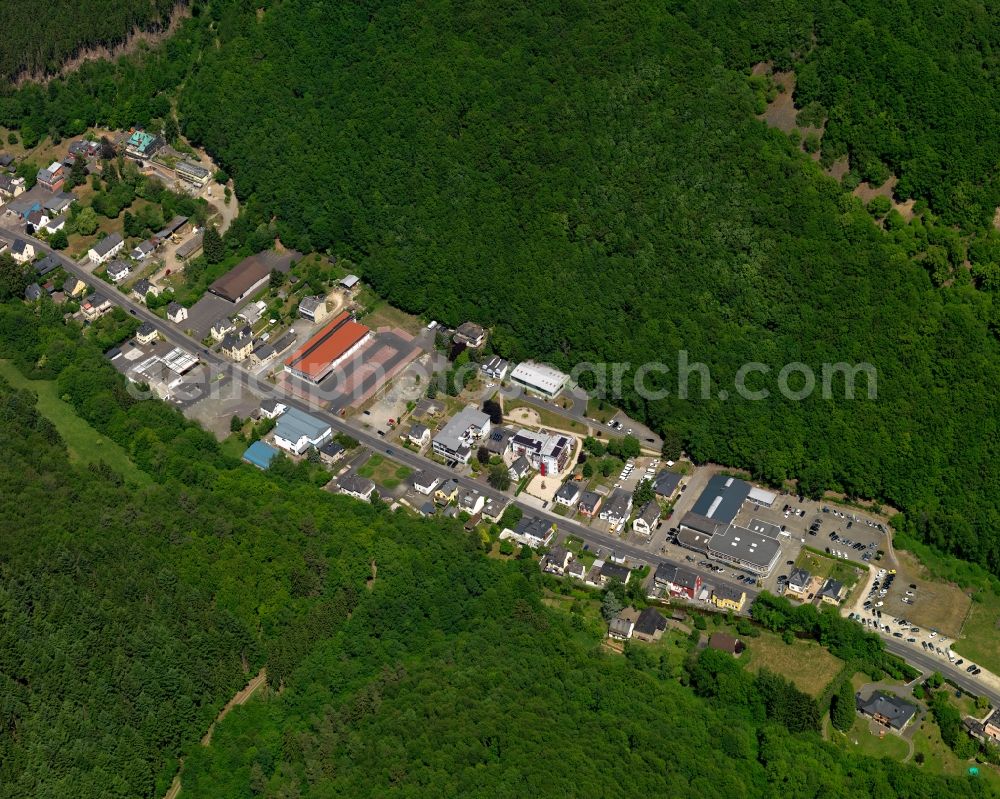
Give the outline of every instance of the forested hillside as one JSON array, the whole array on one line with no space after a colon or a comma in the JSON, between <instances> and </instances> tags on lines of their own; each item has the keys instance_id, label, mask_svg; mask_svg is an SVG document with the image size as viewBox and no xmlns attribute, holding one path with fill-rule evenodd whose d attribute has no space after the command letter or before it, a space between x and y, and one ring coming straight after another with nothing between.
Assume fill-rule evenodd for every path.
<instances>
[{"instance_id":1,"label":"forested hillside","mask_svg":"<svg viewBox=\"0 0 1000 799\"><path fill-rule=\"evenodd\" d=\"M822 142L822 162L826 167L845 154L860 178L880 186L892 174L900 179L894 190L899 199L923 199L947 222L969 229L989 227L1000 201L1000 140L995 133L1000 122L1000 6L979 0L952 0L943 6L933 0L901 0L889 4L863 0L788 0L696 2L684 4L693 24L719 46L728 66L744 70L758 61L772 61L778 68L796 71L796 104L817 120L827 119Z\"/></svg>"},{"instance_id":2,"label":"forested hillside","mask_svg":"<svg viewBox=\"0 0 1000 799\"><path fill-rule=\"evenodd\" d=\"M218 0L160 50L116 66L90 65L66 80L0 97L0 123L26 130L25 139L82 132L88 124L162 123L177 84L184 132L221 159L245 202L228 237L237 242L273 220L286 245L350 255L380 292L399 306L456 324L470 318L495 327L495 348L512 358L537 357L567 368L579 362L667 362L667 399L646 402L626 385L624 406L659 429L680 436L694 458L742 466L768 482L798 477L807 492L828 488L889 501L906 512L899 524L936 546L1000 572L1000 461L998 429L1000 236L981 225L995 199L995 9L969 0L946 9L915 0L889 10L867 3L676 4L596 2L582 6L551 0L522 5L381 2L367 6L280 0L257 12ZM801 98L825 124L824 163L846 151L866 178L898 170L902 190L937 208L942 217L886 220L886 231L788 138L755 119L760 98L746 80L752 64L767 59L799 71ZM774 376L788 362L872 363L878 370L878 400L788 402L777 396ZM676 399L677 350L707 365L727 400ZM750 360L770 366L768 401L742 402L731 391L736 370Z\"/></svg>"},{"instance_id":3,"label":"forested hillside","mask_svg":"<svg viewBox=\"0 0 1000 799\"><path fill-rule=\"evenodd\" d=\"M536 562L487 560L458 523L414 519L240 465L222 456L214 441L159 401L133 402L111 365L47 304L39 314L20 305L0 305L0 357L10 358L28 375L55 380L82 419L125 446L156 484L139 489L107 469L74 467L50 424L35 412L32 395L0 383L0 613L0 797L160 797L180 755L186 755L183 795L210 797L384 796L394 789L407 796L654 795L749 797L773 795L950 797L989 796L989 785L925 774L912 767L850 757L819 738L817 703L772 674L752 675L727 655L709 651L682 664L665 650L602 655L592 622L545 607ZM262 665L281 694L238 710L217 728L210 749L196 743L219 708ZM877 653L878 641L844 620L847 637Z\"/></svg>"},{"instance_id":4,"label":"forested hillside","mask_svg":"<svg viewBox=\"0 0 1000 799\"><path fill-rule=\"evenodd\" d=\"M999 312L992 293L975 291L964 268L951 288L935 289L910 249L927 231L915 223L900 240L878 230L867 213L780 134L757 121L746 77L752 62L780 52L813 17L793 14L774 39L756 40L768 17L750 12L744 48L714 49L737 36L740 3L728 14L679 14L653 3L531 4L384 4L373 10L287 1L238 31L230 43L204 56L181 99L185 131L220 156L262 220L276 213L283 242L344 251L361 260L367 278L397 305L454 323L470 318L495 326L494 346L513 358L542 357L566 368L582 361L665 362L675 371L679 349L710 366L716 390L729 389L730 400L677 400L674 378L671 398L647 403L627 388L625 405L658 428L678 432L694 458L744 466L770 482L797 476L808 491L829 488L887 499L907 511L909 527L938 546L1000 570L996 381L1000 377ZM774 376L784 363L870 362L878 368L878 400L788 402L776 396ZM753 360L771 366L768 402L733 401L732 382L738 367ZM916 115L912 127L934 129L932 118Z\"/></svg>"},{"instance_id":5,"label":"forested hillside","mask_svg":"<svg viewBox=\"0 0 1000 799\"><path fill-rule=\"evenodd\" d=\"M158 29L165 26L174 7L187 5L186 0L65 0L34 0L27 2L12 1L0 3L0 29L3 33L3 45L0 49L0 80L10 78L25 72L32 74L49 74L57 72L64 62L84 49L98 46L109 47L120 43L135 30Z\"/></svg>"}]
</instances>

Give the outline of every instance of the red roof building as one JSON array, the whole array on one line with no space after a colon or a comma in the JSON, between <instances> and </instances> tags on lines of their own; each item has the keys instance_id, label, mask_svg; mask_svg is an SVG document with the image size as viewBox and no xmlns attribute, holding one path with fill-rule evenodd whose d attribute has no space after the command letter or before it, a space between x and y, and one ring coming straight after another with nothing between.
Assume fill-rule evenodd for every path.
<instances>
[{"instance_id":1,"label":"red roof building","mask_svg":"<svg viewBox=\"0 0 1000 799\"><path fill-rule=\"evenodd\" d=\"M314 383L322 381L339 365L356 352L371 339L371 330L354 320L348 311L343 311L285 361L285 370L296 376Z\"/></svg>"}]
</instances>

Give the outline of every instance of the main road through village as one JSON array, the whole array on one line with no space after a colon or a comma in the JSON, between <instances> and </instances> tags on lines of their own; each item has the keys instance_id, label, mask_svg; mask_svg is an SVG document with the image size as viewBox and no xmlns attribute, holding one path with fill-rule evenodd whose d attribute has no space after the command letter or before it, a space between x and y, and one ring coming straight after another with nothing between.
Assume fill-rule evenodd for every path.
<instances>
[{"instance_id":1,"label":"main road through village","mask_svg":"<svg viewBox=\"0 0 1000 799\"><path fill-rule=\"evenodd\" d=\"M474 488L488 497L503 499L505 495L407 449L387 445L385 441L350 420L340 417L256 378L243 368L203 347L201 343L152 313L145 305L115 290L107 293L113 302L125 308L139 320L151 323L165 340L175 345L198 353L200 360L213 372L244 387L262 399L271 398L323 418L335 430L348 434L374 451L391 451L392 458L412 468L432 474L441 479L455 478L463 488ZM533 503L515 498L512 502L523 511L555 523L560 531L577 536L593 548L623 556L634 562L643 563L673 562L641 548L630 545L615 537L572 522ZM940 672L962 689L976 695L985 694L994 707L1000 706L1000 692L994 691L970 675L946 662L915 650L887 636L882 636L886 649L896 654L924 673ZM0 225L0 231L30 241L37 252L53 255L67 272L87 282L93 282L93 276L89 271L62 254L51 249L44 241ZM702 574L703 579L716 584L723 583L746 592L749 605L757 592L708 572ZM222 385L222 381L209 379L206 383ZM700 569L688 562L685 567L695 571Z\"/></svg>"}]
</instances>

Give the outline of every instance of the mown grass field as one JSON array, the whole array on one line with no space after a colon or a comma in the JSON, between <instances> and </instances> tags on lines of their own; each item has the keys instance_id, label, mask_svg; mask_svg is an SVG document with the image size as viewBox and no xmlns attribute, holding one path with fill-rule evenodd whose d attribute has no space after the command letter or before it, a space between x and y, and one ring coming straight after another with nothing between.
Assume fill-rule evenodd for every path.
<instances>
[{"instance_id":1,"label":"mown grass field","mask_svg":"<svg viewBox=\"0 0 1000 799\"><path fill-rule=\"evenodd\" d=\"M962 629L961 638L952 645L952 649L958 653L968 661L973 662L994 673L1000 673L1000 598L990 592L985 592L980 595L983 601L972 602L970 610Z\"/></svg>"},{"instance_id":2,"label":"mown grass field","mask_svg":"<svg viewBox=\"0 0 1000 799\"><path fill-rule=\"evenodd\" d=\"M363 466L356 471L358 475L372 480L378 485L388 489L394 489L404 480L411 476L413 470L408 467L400 464L379 454L373 454Z\"/></svg>"},{"instance_id":3,"label":"mown grass field","mask_svg":"<svg viewBox=\"0 0 1000 799\"><path fill-rule=\"evenodd\" d=\"M748 669L755 673L765 668L788 679L800 690L814 697L819 696L825 688L837 675L843 667L843 662L817 643L812 641L796 640L789 646L779 636L765 632L756 637L743 639L747 647L742 657Z\"/></svg>"},{"instance_id":4,"label":"mown grass field","mask_svg":"<svg viewBox=\"0 0 1000 799\"><path fill-rule=\"evenodd\" d=\"M0 375L16 388L30 390L38 396L37 409L55 426L66 445L71 460L83 464L104 462L127 479L142 484L151 482L150 477L133 463L124 449L114 442L102 435L77 415L71 406L60 398L55 381L29 380L9 361L0 360Z\"/></svg>"}]
</instances>

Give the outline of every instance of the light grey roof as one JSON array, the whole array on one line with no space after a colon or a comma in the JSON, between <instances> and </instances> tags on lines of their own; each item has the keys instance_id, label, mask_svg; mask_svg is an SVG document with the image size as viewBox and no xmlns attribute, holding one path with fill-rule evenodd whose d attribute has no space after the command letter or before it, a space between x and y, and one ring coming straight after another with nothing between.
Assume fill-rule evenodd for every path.
<instances>
[{"instance_id":1,"label":"light grey roof","mask_svg":"<svg viewBox=\"0 0 1000 799\"><path fill-rule=\"evenodd\" d=\"M310 315L314 315L316 311L321 305L325 303L325 297L320 295L315 296L308 296L303 298L298 305L298 312Z\"/></svg>"},{"instance_id":2,"label":"light grey roof","mask_svg":"<svg viewBox=\"0 0 1000 799\"><path fill-rule=\"evenodd\" d=\"M780 550L780 543L775 539L735 525L729 525L726 529L716 533L711 539L709 546L712 552L734 560L760 568L766 568L772 563Z\"/></svg>"},{"instance_id":3,"label":"light grey roof","mask_svg":"<svg viewBox=\"0 0 1000 799\"><path fill-rule=\"evenodd\" d=\"M466 445L462 439L470 428L474 427L483 430L489 425L489 416L479 410L473 406L469 405L462 409L453 417L448 422L435 438L435 442L449 450L456 452Z\"/></svg>"},{"instance_id":4,"label":"light grey roof","mask_svg":"<svg viewBox=\"0 0 1000 799\"><path fill-rule=\"evenodd\" d=\"M288 408L278 419L275 429L275 434L283 439L294 442L303 437L313 440L320 439L330 427L328 423L296 408Z\"/></svg>"},{"instance_id":5,"label":"light grey roof","mask_svg":"<svg viewBox=\"0 0 1000 799\"><path fill-rule=\"evenodd\" d=\"M178 163L178 169L182 171L186 171L194 175L201 177L206 177L210 175L210 171L204 167L201 166L190 161L185 160Z\"/></svg>"}]
</instances>

